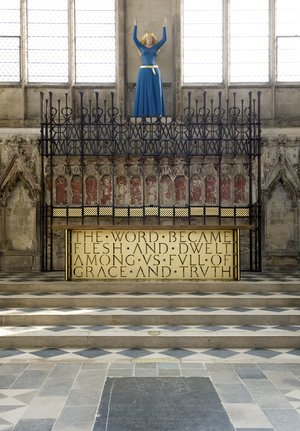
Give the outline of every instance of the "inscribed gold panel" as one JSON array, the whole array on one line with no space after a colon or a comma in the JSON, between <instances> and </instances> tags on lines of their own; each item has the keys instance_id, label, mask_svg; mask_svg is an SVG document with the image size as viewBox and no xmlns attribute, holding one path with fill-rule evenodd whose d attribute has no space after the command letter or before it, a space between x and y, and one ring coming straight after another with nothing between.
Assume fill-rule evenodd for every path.
<instances>
[{"instance_id":1,"label":"inscribed gold panel","mask_svg":"<svg viewBox=\"0 0 300 431\"><path fill-rule=\"evenodd\" d=\"M67 230L67 266L66 271L68 280L85 279L134 279L165 280L170 279L209 280L233 280L239 278L239 232L235 229L214 229L210 230L188 229L161 229L153 230L112 228L100 230Z\"/></svg>"}]
</instances>

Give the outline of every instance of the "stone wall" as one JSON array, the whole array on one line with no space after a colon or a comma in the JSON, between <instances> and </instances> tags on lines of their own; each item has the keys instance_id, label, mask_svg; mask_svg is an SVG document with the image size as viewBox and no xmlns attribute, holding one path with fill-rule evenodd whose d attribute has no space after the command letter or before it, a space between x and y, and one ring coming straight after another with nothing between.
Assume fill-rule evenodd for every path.
<instances>
[{"instance_id":1,"label":"stone wall","mask_svg":"<svg viewBox=\"0 0 300 431\"><path fill-rule=\"evenodd\" d=\"M40 226L39 213L41 193L41 165L38 147L39 130L35 129L0 129L0 271L36 271L40 269ZM263 129L262 179L263 219L262 240L263 268L281 269L300 268L300 128L270 129ZM158 199L157 181L161 183L160 194L161 205L184 205L187 199L186 176L184 164L180 158L175 159L175 163L171 166L167 160L162 160L159 174L151 157L144 165L146 181L144 195L140 174L141 165L137 159L120 159L116 165L114 194L118 205L139 205L144 201L149 205L155 205ZM86 187L84 200L86 205L101 204L105 205L111 202L113 193L110 162L105 159L96 160L90 159L88 165L85 181ZM81 201L81 185L77 180L76 163L65 159L54 164L53 192L56 204L63 207L68 201L77 206ZM194 160L191 166L192 181L191 196L195 203L214 204L214 197L217 192L213 184L213 164L208 164L201 170L199 160ZM233 167L224 161L222 168L223 181L221 194L229 205L241 203L248 198L242 194L248 190L243 185L243 163L237 164ZM63 250L60 246L57 251L58 261L63 261ZM56 232L57 238L61 238L61 232Z\"/></svg>"},{"instance_id":2,"label":"stone wall","mask_svg":"<svg viewBox=\"0 0 300 431\"><path fill-rule=\"evenodd\" d=\"M1 129L0 136L0 270L7 271L36 271L40 269L39 213L40 197L40 180L41 176L40 161L37 144L38 136L38 131L13 129L9 130Z\"/></svg>"}]
</instances>

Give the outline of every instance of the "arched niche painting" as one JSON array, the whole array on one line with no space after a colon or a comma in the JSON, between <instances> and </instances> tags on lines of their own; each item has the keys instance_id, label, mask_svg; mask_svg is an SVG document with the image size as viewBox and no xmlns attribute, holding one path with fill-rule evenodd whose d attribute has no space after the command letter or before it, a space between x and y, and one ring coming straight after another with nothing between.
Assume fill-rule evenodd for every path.
<instances>
[{"instance_id":1,"label":"arched niche painting","mask_svg":"<svg viewBox=\"0 0 300 431\"><path fill-rule=\"evenodd\" d=\"M282 182L283 181L278 181L269 199L266 203L266 216L265 220L266 240L266 246L268 251L284 251L289 252L297 250L296 237L294 230L294 216L293 203Z\"/></svg>"},{"instance_id":2,"label":"arched niche painting","mask_svg":"<svg viewBox=\"0 0 300 431\"><path fill-rule=\"evenodd\" d=\"M71 182L72 198L72 204L77 205L81 205L82 203L82 178L78 175L74 175L72 178Z\"/></svg>"},{"instance_id":3,"label":"arched niche painting","mask_svg":"<svg viewBox=\"0 0 300 431\"><path fill-rule=\"evenodd\" d=\"M234 179L234 203L238 204L242 204L246 203L247 199L246 198L246 186L247 182L246 178L242 175L237 175Z\"/></svg>"},{"instance_id":4,"label":"arched niche painting","mask_svg":"<svg viewBox=\"0 0 300 431\"><path fill-rule=\"evenodd\" d=\"M96 205L97 203L97 181L96 177L92 176L88 176L90 177L87 177L85 182L86 200L86 204L89 205Z\"/></svg>"},{"instance_id":5,"label":"arched niche painting","mask_svg":"<svg viewBox=\"0 0 300 431\"><path fill-rule=\"evenodd\" d=\"M155 176L153 175L151 175L147 177L145 183L145 199L146 205L156 205L157 203L157 180Z\"/></svg>"},{"instance_id":6,"label":"arched niche painting","mask_svg":"<svg viewBox=\"0 0 300 431\"><path fill-rule=\"evenodd\" d=\"M135 176L131 178L130 183L130 188L131 204L134 205L141 205L142 203L142 182L140 177L139 176Z\"/></svg>"},{"instance_id":7,"label":"arched niche painting","mask_svg":"<svg viewBox=\"0 0 300 431\"><path fill-rule=\"evenodd\" d=\"M207 176L205 179L205 203L211 205L216 204L217 200L216 193L216 178L212 176Z\"/></svg>"},{"instance_id":8,"label":"arched niche painting","mask_svg":"<svg viewBox=\"0 0 300 431\"><path fill-rule=\"evenodd\" d=\"M177 204L183 204L187 203L187 182L186 178L182 175L175 177L175 200Z\"/></svg>"},{"instance_id":9,"label":"arched niche painting","mask_svg":"<svg viewBox=\"0 0 300 431\"><path fill-rule=\"evenodd\" d=\"M100 187L100 201L101 205L111 205L112 203L112 181L111 176L107 175L105 175L101 178Z\"/></svg>"},{"instance_id":10,"label":"arched niche painting","mask_svg":"<svg viewBox=\"0 0 300 431\"><path fill-rule=\"evenodd\" d=\"M125 205L127 204L126 199L127 201L127 188L128 182L126 177L125 176L121 176L116 179L116 203L119 205Z\"/></svg>"},{"instance_id":11,"label":"arched niche painting","mask_svg":"<svg viewBox=\"0 0 300 431\"><path fill-rule=\"evenodd\" d=\"M221 201L229 203L231 200L231 180L229 176L227 175L223 176L222 176L220 181L221 185Z\"/></svg>"},{"instance_id":12,"label":"arched niche painting","mask_svg":"<svg viewBox=\"0 0 300 431\"><path fill-rule=\"evenodd\" d=\"M68 192L68 185L66 177L62 176L58 176L55 181L55 199L56 205L67 205L68 201L67 190Z\"/></svg>"},{"instance_id":13,"label":"arched niche painting","mask_svg":"<svg viewBox=\"0 0 300 431\"><path fill-rule=\"evenodd\" d=\"M161 205L173 205L172 181L170 177L171 176L165 175L161 177L160 184L160 201Z\"/></svg>"},{"instance_id":14,"label":"arched niche painting","mask_svg":"<svg viewBox=\"0 0 300 431\"><path fill-rule=\"evenodd\" d=\"M201 202L202 193L201 186L201 179L200 175L196 174L193 174L191 178L190 195L191 203L194 204L200 204Z\"/></svg>"}]
</instances>

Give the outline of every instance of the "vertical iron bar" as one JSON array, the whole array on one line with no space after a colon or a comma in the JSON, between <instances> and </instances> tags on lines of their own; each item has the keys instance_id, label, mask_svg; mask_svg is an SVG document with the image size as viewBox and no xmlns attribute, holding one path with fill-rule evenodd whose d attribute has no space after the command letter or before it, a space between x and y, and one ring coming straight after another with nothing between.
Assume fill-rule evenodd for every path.
<instances>
[{"instance_id":1,"label":"vertical iron bar","mask_svg":"<svg viewBox=\"0 0 300 431\"><path fill-rule=\"evenodd\" d=\"M218 166L219 187L218 194L218 222L220 226L221 224L221 212L222 198L221 194L222 190L221 191L222 179L221 167L222 153L222 138L223 134L222 125L222 119L221 115L222 111L222 93L221 90L218 94L219 98L218 113Z\"/></svg>"},{"instance_id":2,"label":"vertical iron bar","mask_svg":"<svg viewBox=\"0 0 300 431\"><path fill-rule=\"evenodd\" d=\"M53 149L54 151L53 144L53 107L52 102L53 104L53 96L52 92L49 92L49 101L50 107L49 105L50 115L50 230L50 270L53 271L53 231L52 227L53 223L53 204L54 206L53 197Z\"/></svg>"},{"instance_id":3,"label":"vertical iron bar","mask_svg":"<svg viewBox=\"0 0 300 431\"><path fill-rule=\"evenodd\" d=\"M257 126L258 124L257 133L257 161L258 167L257 190L257 212L258 210L257 216L258 244L258 266L257 270L260 271L262 270L262 259L261 246L262 238L261 233L262 225L261 227L262 221L262 216L261 211L262 211L261 188L261 92L259 91L257 95L258 96L257 113L258 111L257 118Z\"/></svg>"},{"instance_id":4,"label":"vertical iron bar","mask_svg":"<svg viewBox=\"0 0 300 431\"><path fill-rule=\"evenodd\" d=\"M84 225L84 117L83 96L83 92L80 92L80 156L81 178L81 224Z\"/></svg>"},{"instance_id":5,"label":"vertical iron bar","mask_svg":"<svg viewBox=\"0 0 300 431\"><path fill-rule=\"evenodd\" d=\"M252 124L252 92L249 92L249 115L248 119L249 135L249 223L251 226L252 222L252 213L253 209L252 204L253 206L252 197L252 146L253 142L252 129L253 125ZM249 230L249 239L250 245L249 243L250 253L250 270L253 271L253 239L252 230Z\"/></svg>"}]
</instances>

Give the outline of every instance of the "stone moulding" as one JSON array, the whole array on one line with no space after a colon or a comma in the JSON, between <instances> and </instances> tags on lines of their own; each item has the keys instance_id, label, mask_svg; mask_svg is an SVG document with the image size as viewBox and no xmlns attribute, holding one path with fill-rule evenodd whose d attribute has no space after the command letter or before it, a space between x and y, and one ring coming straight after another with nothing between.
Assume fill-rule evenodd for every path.
<instances>
[{"instance_id":1,"label":"stone moulding","mask_svg":"<svg viewBox=\"0 0 300 431\"><path fill-rule=\"evenodd\" d=\"M300 182L297 164L293 163L289 155L288 147L289 139L282 134L276 141L278 145L276 153L276 158L273 163L273 166L266 163L264 167L266 173L265 180L262 185L262 190L265 200L269 200L278 181L282 180L284 186L294 204L296 204L300 196Z\"/></svg>"},{"instance_id":2,"label":"stone moulding","mask_svg":"<svg viewBox=\"0 0 300 431\"><path fill-rule=\"evenodd\" d=\"M18 154L15 154L12 159L6 168L3 175L0 179L0 201L2 206L6 206L9 199L11 193L18 181L21 181L23 186L29 191L30 198L35 202L39 200L40 187L36 179L24 162Z\"/></svg>"}]
</instances>

